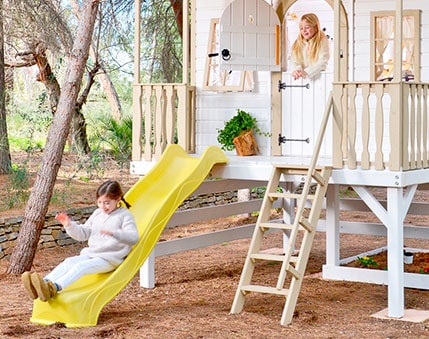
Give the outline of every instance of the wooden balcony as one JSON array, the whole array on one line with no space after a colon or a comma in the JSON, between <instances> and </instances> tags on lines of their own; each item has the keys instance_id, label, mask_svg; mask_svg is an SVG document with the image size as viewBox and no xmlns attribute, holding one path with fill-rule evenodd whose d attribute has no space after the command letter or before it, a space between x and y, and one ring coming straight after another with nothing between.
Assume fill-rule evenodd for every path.
<instances>
[{"instance_id":1,"label":"wooden balcony","mask_svg":"<svg viewBox=\"0 0 429 339\"><path fill-rule=\"evenodd\" d=\"M367 170L372 169L378 170L403 171L429 168L428 152L429 148L428 131L428 83L406 82L397 83L389 82L338 82L333 84L332 101L327 103L327 108L332 107L334 115L333 135L328 137L333 139L333 164L335 168L342 168ZM179 144L190 153L195 152L195 87L184 84L136 84L133 89L134 102L133 125L133 161L143 161L150 162L159 158L167 145L173 143Z\"/></svg>"},{"instance_id":2,"label":"wooden balcony","mask_svg":"<svg viewBox=\"0 0 429 339\"><path fill-rule=\"evenodd\" d=\"M133 88L133 128L132 161L147 161L158 160L168 144L178 144L184 148L189 154L195 152L195 87L184 84L173 84L136 84Z\"/></svg>"},{"instance_id":3,"label":"wooden balcony","mask_svg":"<svg viewBox=\"0 0 429 339\"><path fill-rule=\"evenodd\" d=\"M367 170L371 168L378 170L404 171L428 168L428 114L427 103L429 84L412 82L389 83L379 82L363 83L346 82L333 84L333 105L335 122L333 128L333 163L335 168L343 168L356 169L359 165L362 170Z\"/></svg>"}]
</instances>

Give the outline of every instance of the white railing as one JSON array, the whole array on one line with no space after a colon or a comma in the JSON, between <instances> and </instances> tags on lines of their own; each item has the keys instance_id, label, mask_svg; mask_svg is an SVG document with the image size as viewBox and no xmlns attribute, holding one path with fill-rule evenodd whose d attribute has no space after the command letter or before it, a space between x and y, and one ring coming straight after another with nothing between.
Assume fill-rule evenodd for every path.
<instances>
[{"instance_id":1,"label":"white railing","mask_svg":"<svg viewBox=\"0 0 429 339\"><path fill-rule=\"evenodd\" d=\"M388 169L394 171L428 168L428 114L427 101L429 84L425 83L406 82L400 83L383 83L379 82L367 83L334 83L333 90L334 123L333 130L333 159L334 167L339 168L347 167L354 170L359 166L365 170L372 168L379 170Z\"/></svg>"},{"instance_id":2,"label":"white railing","mask_svg":"<svg viewBox=\"0 0 429 339\"><path fill-rule=\"evenodd\" d=\"M150 161L159 159L166 146L170 144L180 144L188 153L193 153L195 149L195 87L184 84L136 84L133 88L133 134L132 157L132 161Z\"/></svg>"}]
</instances>

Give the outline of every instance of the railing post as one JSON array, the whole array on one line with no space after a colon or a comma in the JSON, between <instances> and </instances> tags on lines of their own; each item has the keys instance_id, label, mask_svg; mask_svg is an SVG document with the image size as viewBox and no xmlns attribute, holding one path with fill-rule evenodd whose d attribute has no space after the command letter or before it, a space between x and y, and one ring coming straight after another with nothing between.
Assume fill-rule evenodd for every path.
<instances>
[{"instance_id":1,"label":"railing post","mask_svg":"<svg viewBox=\"0 0 429 339\"><path fill-rule=\"evenodd\" d=\"M428 85L422 85L422 95L423 99L421 99L420 105L422 105L422 127L421 131L422 135L422 164L423 168L427 168L429 166L428 157L428 106L428 101L427 99L429 87Z\"/></svg>"},{"instance_id":2,"label":"railing post","mask_svg":"<svg viewBox=\"0 0 429 339\"><path fill-rule=\"evenodd\" d=\"M145 161L152 161L152 149L151 145L152 139L152 102L151 104L152 98L152 93L153 89L152 85L147 85L149 86L144 86L144 118L145 124L144 143L145 141L144 148L144 157Z\"/></svg>"},{"instance_id":3,"label":"railing post","mask_svg":"<svg viewBox=\"0 0 429 339\"><path fill-rule=\"evenodd\" d=\"M384 129L384 116L383 99L385 87L382 83L375 85L376 104L375 117L375 140L376 144L375 161L375 170L383 170L385 169L383 149Z\"/></svg>"},{"instance_id":4,"label":"railing post","mask_svg":"<svg viewBox=\"0 0 429 339\"><path fill-rule=\"evenodd\" d=\"M343 131L342 133L343 124L342 120L343 120L341 109L342 84L333 84L332 103L333 117L332 122L333 124L332 128L333 138L333 168L343 168L343 154L341 144L342 146L342 139Z\"/></svg>"},{"instance_id":5,"label":"railing post","mask_svg":"<svg viewBox=\"0 0 429 339\"><path fill-rule=\"evenodd\" d=\"M362 124L361 128L362 134L362 144L363 148L362 152L361 167L362 169L366 170L370 169L370 154L369 150L370 130L370 111L369 104L370 88L370 84L362 85Z\"/></svg>"},{"instance_id":6,"label":"railing post","mask_svg":"<svg viewBox=\"0 0 429 339\"><path fill-rule=\"evenodd\" d=\"M187 125L186 120L188 108L188 104L187 87L186 85L179 85L176 87L178 100L177 115L177 130L178 144L186 150L188 149L187 140Z\"/></svg>"},{"instance_id":7,"label":"railing post","mask_svg":"<svg viewBox=\"0 0 429 339\"><path fill-rule=\"evenodd\" d=\"M141 161L142 155L142 121L143 117L142 110L142 87L136 83L133 87L133 103L132 126L132 161Z\"/></svg>"},{"instance_id":8,"label":"railing post","mask_svg":"<svg viewBox=\"0 0 429 339\"><path fill-rule=\"evenodd\" d=\"M388 85L390 89L389 91L391 99L390 114L389 123L390 127L389 131L390 135L390 139L389 170L394 171L399 171L402 167L403 171L408 169L408 108L405 102L407 101L403 99L403 95L407 97L406 91L402 91L402 83Z\"/></svg>"},{"instance_id":9,"label":"railing post","mask_svg":"<svg viewBox=\"0 0 429 339\"><path fill-rule=\"evenodd\" d=\"M195 153L196 143L196 92L194 86L187 86L188 103L187 112L187 119L188 123L187 124L188 128L187 137L187 146L186 150L191 153Z\"/></svg>"}]
</instances>

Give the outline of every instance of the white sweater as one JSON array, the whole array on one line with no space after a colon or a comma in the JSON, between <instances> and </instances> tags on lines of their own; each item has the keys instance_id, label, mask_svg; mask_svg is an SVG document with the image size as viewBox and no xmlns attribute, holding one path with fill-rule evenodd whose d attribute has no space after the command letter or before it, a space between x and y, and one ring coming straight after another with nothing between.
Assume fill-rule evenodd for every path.
<instances>
[{"instance_id":1,"label":"white sweater","mask_svg":"<svg viewBox=\"0 0 429 339\"><path fill-rule=\"evenodd\" d=\"M294 56L291 54L290 65L290 71L291 73L297 69L301 69L305 71L310 79L317 77L320 73L320 72L325 70L329 61L330 56L329 51L329 42L327 38L322 40L321 46L321 50L319 51L317 60L313 64L311 61L308 53L309 43L305 42L302 53L304 58L303 65L298 64Z\"/></svg>"},{"instance_id":2,"label":"white sweater","mask_svg":"<svg viewBox=\"0 0 429 339\"><path fill-rule=\"evenodd\" d=\"M87 255L91 257L99 257L108 261L116 267L121 263L129 253L133 245L138 241L139 237L136 225L133 216L130 211L123 207L121 207L106 215L100 208L96 209L84 224L79 224L73 220L69 226L65 227L66 233L76 240L80 241L84 241L88 240L88 246L81 251L81 255ZM101 229L113 231L113 236L99 233Z\"/></svg>"}]
</instances>

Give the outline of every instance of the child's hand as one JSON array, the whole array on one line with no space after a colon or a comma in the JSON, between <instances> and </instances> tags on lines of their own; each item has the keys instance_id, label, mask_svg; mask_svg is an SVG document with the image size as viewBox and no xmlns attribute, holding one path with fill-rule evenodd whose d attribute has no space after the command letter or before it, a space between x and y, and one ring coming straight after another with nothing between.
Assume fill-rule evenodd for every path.
<instances>
[{"instance_id":1,"label":"child's hand","mask_svg":"<svg viewBox=\"0 0 429 339\"><path fill-rule=\"evenodd\" d=\"M65 213L60 213L56 215L55 218L57 220L65 227L70 226L71 220L69 216Z\"/></svg>"},{"instance_id":2,"label":"child's hand","mask_svg":"<svg viewBox=\"0 0 429 339\"><path fill-rule=\"evenodd\" d=\"M100 232L101 234L106 235L113 236L113 232L109 230L107 230L101 229Z\"/></svg>"},{"instance_id":3,"label":"child's hand","mask_svg":"<svg viewBox=\"0 0 429 339\"><path fill-rule=\"evenodd\" d=\"M292 75L294 80L296 80L302 77L303 73L303 71L299 69L294 71L293 71Z\"/></svg>"}]
</instances>

